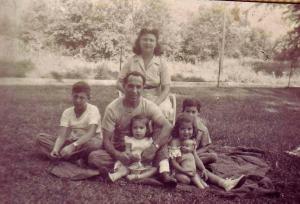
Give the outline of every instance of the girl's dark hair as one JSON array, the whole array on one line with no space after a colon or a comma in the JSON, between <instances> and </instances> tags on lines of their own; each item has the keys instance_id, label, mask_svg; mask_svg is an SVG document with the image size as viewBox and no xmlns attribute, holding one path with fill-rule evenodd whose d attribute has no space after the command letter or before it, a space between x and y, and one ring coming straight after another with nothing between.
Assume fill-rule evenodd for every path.
<instances>
[{"instance_id":1,"label":"girl's dark hair","mask_svg":"<svg viewBox=\"0 0 300 204\"><path fill-rule=\"evenodd\" d=\"M146 131L145 137L151 137L151 133L150 122L149 118L142 114L138 114L140 115L137 115L131 118L130 125L130 136L133 136L132 129L133 123L136 121L144 121L145 125L147 130Z\"/></svg>"},{"instance_id":2,"label":"girl's dark hair","mask_svg":"<svg viewBox=\"0 0 300 204\"><path fill-rule=\"evenodd\" d=\"M154 54L155 56L159 56L163 53L160 45L158 41L159 39L159 33L158 29L150 29L142 28L140 31L133 47L133 51L136 55L140 55L142 52L140 45L140 40L143 35L148 34L153 34L155 36L156 40L156 47L154 49Z\"/></svg>"},{"instance_id":3,"label":"girl's dark hair","mask_svg":"<svg viewBox=\"0 0 300 204\"><path fill-rule=\"evenodd\" d=\"M179 138L179 130L180 126L184 123L192 123L193 127L193 134L192 138L196 138L197 133L197 129L195 125L195 121L194 117L189 115L190 114L184 113L180 113L177 118L174 126L172 130L172 136L175 138Z\"/></svg>"},{"instance_id":4,"label":"girl's dark hair","mask_svg":"<svg viewBox=\"0 0 300 204\"><path fill-rule=\"evenodd\" d=\"M201 104L199 100L195 98L187 98L185 99L184 100L182 106L182 112L184 112L185 108L188 107L195 106L197 108L198 112L200 112L201 106Z\"/></svg>"},{"instance_id":5,"label":"girl's dark hair","mask_svg":"<svg viewBox=\"0 0 300 204\"><path fill-rule=\"evenodd\" d=\"M90 95L91 89L89 85L88 83L87 85L87 83L83 81L80 81L78 82L74 84L73 83L72 90L72 94L74 93L78 93L83 92L87 94L88 98L89 99L90 99Z\"/></svg>"}]
</instances>

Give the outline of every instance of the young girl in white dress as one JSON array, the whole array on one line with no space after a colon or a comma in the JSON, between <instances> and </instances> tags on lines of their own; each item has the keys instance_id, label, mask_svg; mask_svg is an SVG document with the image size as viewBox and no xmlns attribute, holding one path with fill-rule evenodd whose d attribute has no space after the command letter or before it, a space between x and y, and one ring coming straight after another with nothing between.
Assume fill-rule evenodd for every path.
<instances>
[{"instance_id":1,"label":"young girl in white dress","mask_svg":"<svg viewBox=\"0 0 300 204\"><path fill-rule=\"evenodd\" d=\"M132 159L132 163L128 166L124 165L119 161L116 162L114 166L114 173L109 173L109 177L111 181L115 181L125 176L129 180L137 180L150 177L156 173L157 169L156 167L153 167L151 163L145 163L141 161L141 155L143 151L151 146L153 142L152 138L150 134L150 127L149 120L146 116L142 115L136 115L131 119L130 128L130 136L125 136L124 140L126 149L125 150L126 154Z\"/></svg>"}]
</instances>

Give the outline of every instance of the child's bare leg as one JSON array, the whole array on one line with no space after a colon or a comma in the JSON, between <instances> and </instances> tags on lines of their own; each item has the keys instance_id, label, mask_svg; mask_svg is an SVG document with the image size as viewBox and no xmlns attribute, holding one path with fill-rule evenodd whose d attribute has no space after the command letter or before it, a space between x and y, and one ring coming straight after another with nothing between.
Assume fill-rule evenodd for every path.
<instances>
[{"instance_id":1,"label":"child's bare leg","mask_svg":"<svg viewBox=\"0 0 300 204\"><path fill-rule=\"evenodd\" d=\"M198 188L202 189L206 189L204 188L209 186L200 178L200 177L196 172L195 176L191 177L191 180Z\"/></svg>"},{"instance_id":2,"label":"child's bare leg","mask_svg":"<svg viewBox=\"0 0 300 204\"><path fill-rule=\"evenodd\" d=\"M148 178L152 176L157 172L157 168L155 167L151 167L150 169L146 170L146 171L141 173L140 176L141 179L146 178Z\"/></svg>"},{"instance_id":3,"label":"child's bare leg","mask_svg":"<svg viewBox=\"0 0 300 204\"><path fill-rule=\"evenodd\" d=\"M129 170L126 166L122 165L120 165L118 169L117 168L116 172L113 173L109 173L108 175L111 181L114 182L119 179L127 175L128 175L129 171Z\"/></svg>"},{"instance_id":4,"label":"child's bare leg","mask_svg":"<svg viewBox=\"0 0 300 204\"><path fill-rule=\"evenodd\" d=\"M213 184L214 184L222 188L227 191L231 191L230 190L237 187L241 185L245 182L246 177L243 175L236 179L225 179L212 173L208 171L207 172L208 180Z\"/></svg>"},{"instance_id":5,"label":"child's bare leg","mask_svg":"<svg viewBox=\"0 0 300 204\"><path fill-rule=\"evenodd\" d=\"M157 172L157 168L155 167L151 167L150 169L146 170L140 174L131 174L127 175L127 179L130 180L134 180L148 178L152 176Z\"/></svg>"},{"instance_id":6,"label":"child's bare leg","mask_svg":"<svg viewBox=\"0 0 300 204\"><path fill-rule=\"evenodd\" d=\"M56 138L55 136L44 133L39 133L36 137L36 145L40 153L47 156L49 159L53 159L50 155L51 151L52 151L55 144Z\"/></svg>"},{"instance_id":7,"label":"child's bare leg","mask_svg":"<svg viewBox=\"0 0 300 204\"><path fill-rule=\"evenodd\" d=\"M181 173L177 173L175 176L175 177L177 180L178 181L181 183L186 184L190 184L191 180L187 175Z\"/></svg>"},{"instance_id":8,"label":"child's bare leg","mask_svg":"<svg viewBox=\"0 0 300 204\"><path fill-rule=\"evenodd\" d=\"M205 189L207 186L208 188L208 186L204 180L197 174L195 174L195 176L191 178L192 182L199 188L201 189Z\"/></svg>"}]
</instances>

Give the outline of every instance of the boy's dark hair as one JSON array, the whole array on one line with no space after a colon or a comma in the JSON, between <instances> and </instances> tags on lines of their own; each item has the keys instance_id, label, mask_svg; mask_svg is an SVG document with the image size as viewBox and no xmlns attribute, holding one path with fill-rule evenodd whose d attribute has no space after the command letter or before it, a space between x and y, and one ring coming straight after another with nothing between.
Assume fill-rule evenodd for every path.
<instances>
[{"instance_id":1,"label":"boy's dark hair","mask_svg":"<svg viewBox=\"0 0 300 204\"><path fill-rule=\"evenodd\" d=\"M142 114L138 114L140 115L137 115L131 118L130 125L130 136L133 136L132 129L132 128L134 121L144 121L147 130L146 131L145 137L151 137L151 133L150 122L149 118Z\"/></svg>"},{"instance_id":2,"label":"boy's dark hair","mask_svg":"<svg viewBox=\"0 0 300 204\"><path fill-rule=\"evenodd\" d=\"M82 81L78 81L80 82L75 82L77 83L73 84L72 89L72 93L78 93L83 92L87 94L88 98L89 99L90 99L90 95L91 89L89 85L86 82Z\"/></svg>"},{"instance_id":3,"label":"boy's dark hair","mask_svg":"<svg viewBox=\"0 0 300 204\"><path fill-rule=\"evenodd\" d=\"M157 56L161 56L163 52L162 51L161 47L158 41L159 39L159 33L158 29L152 29L142 28L140 31L133 47L133 52L137 55L143 54L140 46L140 40L143 35L148 34L153 34L155 36L156 40L156 47L154 49L154 55Z\"/></svg>"},{"instance_id":4,"label":"boy's dark hair","mask_svg":"<svg viewBox=\"0 0 300 204\"><path fill-rule=\"evenodd\" d=\"M196 138L197 133L197 129L195 125L195 121L194 117L186 113L180 113L177 118L174 126L172 130L172 136L175 138L179 138L179 128L181 125L181 124L186 122L187 123L192 123L193 127L193 134L192 138Z\"/></svg>"},{"instance_id":5,"label":"boy's dark hair","mask_svg":"<svg viewBox=\"0 0 300 204\"><path fill-rule=\"evenodd\" d=\"M128 78L132 75L133 76L137 76L141 77L143 81L143 85L145 85L146 81L146 80L145 76L141 73L136 71L134 71L127 73L128 74L124 77L123 84L124 85L128 82Z\"/></svg>"},{"instance_id":6,"label":"boy's dark hair","mask_svg":"<svg viewBox=\"0 0 300 204\"><path fill-rule=\"evenodd\" d=\"M197 108L198 112L200 112L201 106L201 104L199 100L195 98L187 98L185 99L184 100L182 106L182 112L184 111L186 107L188 107L195 106Z\"/></svg>"}]
</instances>

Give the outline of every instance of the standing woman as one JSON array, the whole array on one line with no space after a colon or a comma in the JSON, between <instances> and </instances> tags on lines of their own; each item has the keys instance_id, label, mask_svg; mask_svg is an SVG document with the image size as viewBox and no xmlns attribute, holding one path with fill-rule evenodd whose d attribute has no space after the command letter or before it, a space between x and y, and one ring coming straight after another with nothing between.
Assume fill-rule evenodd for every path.
<instances>
[{"instance_id":1,"label":"standing woman","mask_svg":"<svg viewBox=\"0 0 300 204\"><path fill-rule=\"evenodd\" d=\"M171 120L173 114L172 105L169 96L170 89L171 79L167 66L165 62L161 57L162 53L161 48L158 42L159 38L159 33L157 29L147 29L143 28L139 33L138 37L135 42L133 49L135 55L129 59L120 72L118 78L117 84L117 88L123 93L122 83L126 74L133 71L137 71L143 74L146 78L146 84L145 84L143 96L148 99L152 101L158 105L168 120Z\"/></svg>"}]
</instances>

